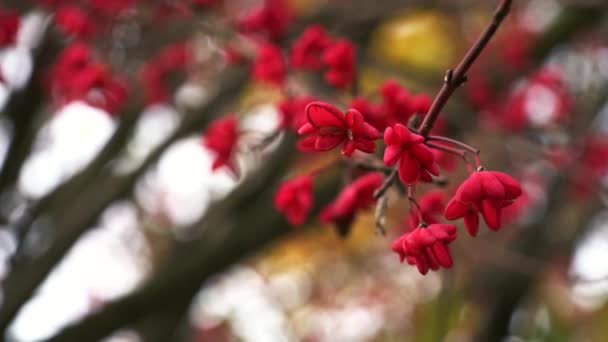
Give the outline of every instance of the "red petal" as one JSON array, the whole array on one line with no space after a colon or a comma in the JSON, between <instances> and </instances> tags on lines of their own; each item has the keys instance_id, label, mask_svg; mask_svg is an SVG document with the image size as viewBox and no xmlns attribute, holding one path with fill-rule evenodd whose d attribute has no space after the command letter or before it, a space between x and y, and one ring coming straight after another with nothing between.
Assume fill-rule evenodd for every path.
<instances>
[{"instance_id":1,"label":"red petal","mask_svg":"<svg viewBox=\"0 0 608 342\"><path fill-rule=\"evenodd\" d=\"M494 230L498 230L500 227L500 218L501 210L500 208L496 208L488 201L483 201L481 206L481 210L484 220L490 229Z\"/></svg>"},{"instance_id":2,"label":"red petal","mask_svg":"<svg viewBox=\"0 0 608 342\"><path fill-rule=\"evenodd\" d=\"M346 114L346 120L350 127L354 137L367 139L372 140L378 139L381 136L378 130L366 122L365 122L362 114L358 110L354 109L349 109Z\"/></svg>"},{"instance_id":3,"label":"red petal","mask_svg":"<svg viewBox=\"0 0 608 342\"><path fill-rule=\"evenodd\" d=\"M401 156L402 150L401 146L397 145L388 145L385 150L384 153L384 163L388 166L392 166L398 161Z\"/></svg>"},{"instance_id":4,"label":"red petal","mask_svg":"<svg viewBox=\"0 0 608 342\"><path fill-rule=\"evenodd\" d=\"M507 174L502 172L494 171L490 172L501 182L504 187L507 199L514 199L518 197L522 194L521 186L514 178Z\"/></svg>"},{"instance_id":5,"label":"red petal","mask_svg":"<svg viewBox=\"0 0 608 342\"><path fill-rule=\"evenodd\" d=\"M362 140L356 139L354 140L355 148L363 152L368 153L374 153L376 149L376 144L371 140Z\"/></svg>"},{"instance_id":6,"label":"red petal","mask_svg":"<svg viewBox=\"0 0 608 342\"><path fill-rule=\"evenodd\" d=\"M298 134L303 135L315 132L316 130L316 129L312 124L307 122L308 123L304 123L298 130Z\"/></svg>"},{"instance_id":7,"label":"red petal","mask_svg":"<svg viewBox=\"0 0 608 342\"><path fill-rule=\"evenodd\" d=\"M483 199L484 195L481 179L478 172L473 172L468 179L463 182L459 189L461 195L461 199L466 202L476 202Z\"/></svg>"},{"instance_id":8,"label":"red petal","mask_svg":"<svg viewBox=\"0 0 608 342\"><path fill-rule=\"evenodd\" d=\"M384 133L384 139L385 143L387 146L394 145L400 145L400 142L399 137L395 131L392 127L387 127Z\"/></svg>"},{"instance_id":9,"label":"red petal","mask_svg":"<svg viewBox=\"0 0 608 342\"><path fill-rule=\"evenodd\" d=\"M355 149L355 145L354 141L350 140L346 140L343 146L341 153L346 156L350 157L354 151Z\"/></svg>"},{"instance_id":10,"label":"red petal","mask_svg":"<svg viewBox=\"0 0 608 342\"><path fill-rule=\"evenodd\" d=\"M344 128L346 127L346 123L344 119L344 116L340 110L332 105L328 103L322 102L311 102L306 106L305 111L307 115L308 121L313 125L317 127L333 127Z\"/></svg>"},{"instance_id":11,"label":"red petal","mask_svg":"<svg viewBox=\"0 0 608 342\"><path fill-rule=\"evenodd\" d=\"M345 137L342 135L326 135L322 136L317 136L317 138L315 144L315 149L318 151L327 151L332 149L341 143L342 143Z\"/></svg>"},{"instance_id":12,"label":"red petal","mask_svg":"<svg viewBox=\"0 0 608 342\"><path fill-rule=\"evenodd\" d=\"M474 237L477 235L479 227L479 221L478 214L475 212L468 214L464 216L464 220L465 226L469 234Z\"/></svg>"},{"instance_id":13,"label":"red petal","mask_svg":"<svg viewBox=\"0 0 608 342\"><path fill-rule=\"evenodd\" d=\"M413 185L418 179L420 172L420 166L418 161L409 153L406 151L403 153L399 162L399 177L402 182L407 185Z\"/></svg>"},{"instance_id":14,"label":"red petal","mask_svg":"<svg viewBox=\"0 0 608 342\"><path fill-rule=\"evenodd\" d=\"M435 254L440 265L446 268L450 268L453 264L453 260L450 253L449 246L445 245L440 242L436 242L432 247L432 249Z\"/></svg>"},{"instance_id":15,"label":"red petal","mask_svg":"<svg viewBox=\"0 0 608 342\"><path fill-rule=\"evenodd\" d=\"M317 135L310 135L312 136L305 137L299 140L297 144L298 149L301 151L305 152L309 152L316 151L315 146L316 141L317 139Z\"/></svg>"},{"instance_id":16,"label":"red petal","mask_svg":"<svg viewBox=\"0 0 608 342\"><path fill-rule=\"evenodd\" d=\"M481 171L483 172L479 172L479 175L485 196L485 198L492 199L505 199L505 191L504 187L500 181L490 172L486 171Z\"/></svg>"},{"instance_id":17,"label":"red petal","mask_svg":"<svg viewBox=\"0 0 608 342\"><path fill-rule=\"evenodd\" d=\"M435 270L439 269L440 264L441 266L440 262L431 247L426 247L425 249L425 253L429 261L429 266L430 264L431 269Z\"/></svg>"},{"instance_id":18,"label":"red petal","mask_svg":"<svg viewBox=\"0 0 608 342\"><path fill-rule=\"evenodd\" d=\"M470 212L470 205L465 204L459 200L458 196L453 197L446 206L444 213L445 218L449 220L453 220L464 217L466 215Z\"/></svg>"}]
</instances>

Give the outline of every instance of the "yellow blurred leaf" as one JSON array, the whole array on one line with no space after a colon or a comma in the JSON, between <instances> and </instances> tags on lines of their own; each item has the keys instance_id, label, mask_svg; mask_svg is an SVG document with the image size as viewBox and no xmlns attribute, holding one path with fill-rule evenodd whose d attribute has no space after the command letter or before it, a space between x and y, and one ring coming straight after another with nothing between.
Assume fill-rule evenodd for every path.
<instances>
[{"instance_id":1,"label":"yellow blurred leaf","mask_svg":"<svg viewBox=\"0 0 608 342\"><path fill-rule=\"evenodd\" d=\"M427 11L411 11L404 14L398 15L381 24L372 37L371 49L377 57L390 63L431 70L440 70L451 66L458 52L458 43L462 39L454 32L458 31L455 22L448 15Z\"/></svg>"}]
</instances>

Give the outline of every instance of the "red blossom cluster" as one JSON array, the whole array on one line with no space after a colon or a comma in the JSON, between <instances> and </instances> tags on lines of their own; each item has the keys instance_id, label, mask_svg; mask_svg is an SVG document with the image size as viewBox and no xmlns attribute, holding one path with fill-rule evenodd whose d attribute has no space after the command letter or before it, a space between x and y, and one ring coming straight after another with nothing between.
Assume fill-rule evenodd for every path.
<instances>
[{"instance_id":1,"label":"red blossom cluster","mask_svg":"<svg viewBox=\"0 0 608 342\"><path fill-rule=\"evenodd\" d=\"M319 217L321 222L326 223L333 222L336 226L339 235L344 237L348 234L357 211L370 207L375 201L373 194L376 189L381 186L385 176L379 172L370 172L358 178L343 189L338 195L335 200L322 209Z\"/></svg>"},{"instance_id":2,"label":"red blossom cluster","mask_svg":"<svg viewBox=\"0 0 608 342\"><path fill-rule=\"evenodd\" d=\"M127 88L125 82L119 77L115 75L107 65L96 60L92 50L89 46L83 43L75 43L66 47L60 54L50 71L48 80L50 91L57 105L62 105L75 100L82 100L93 106L100 108L113 115L118 114L119 109L124 105L127 99Z\"/></svg>"},{"instance_id":3,"label":"red blossom cluster","mask_svg":"<svg viewBox=\"0 0 608 342\"><path fill-rule=\"evenodd\" d=\"M216 170L224 166L236 174L236 167L234 163L234 153L236 149L239 136L239 123L237 117L233 114L227 114L211 123L201 139L202 144L216 156L211 166L212 170Z\"/></svg>"},{"instance_id":4,"label":"red blossom cluster","mask_svg":"<svg viewBox=\"0 0 608 342\"><path fill-rule=\"evenodd\" d=\"M453 264L453 260L450 251L449 244L455 240L457 236L457 230L455 225L449 224L432 224L425 227L420 227L416 228L412 231L401 236L392 243L392 250L399 255L401 262L406 261L411 265L415 265L421 274L426 274L429 269L437 270L441 267L446 268L451 268Z\"/></svg>"}]
</instances>

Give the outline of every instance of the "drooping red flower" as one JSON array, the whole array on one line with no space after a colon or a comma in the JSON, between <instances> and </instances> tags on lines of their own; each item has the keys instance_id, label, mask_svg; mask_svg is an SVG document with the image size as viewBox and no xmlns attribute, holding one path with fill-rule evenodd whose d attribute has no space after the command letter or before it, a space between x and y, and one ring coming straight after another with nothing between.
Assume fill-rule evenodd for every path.
<instances>
[{"instance_id":1,"label":"drooping red flower","mask_svg":"<svg viewBox=\"0 0 608 342\"><path fill-rule=\"evenodd\" d=\"M313 204L313 178L309 175L303 175L305 176L296 177L282 183L277 190L274 197L274 202L275 208L285 216L291 225L297 226L303 224L308 216Z\"/></svg>"},{"instance_id":2,"label":"drooping red flower","mask_svg":"<svg viewBox=\"0 0 608 342\"><path fill-rule=\"evenodd\" d=\"M449 244L455 240L457 236L456 226L451 224L432 224L426 227L419 227L410 232L408 232L396 239L392 244L392 250L399 255L401 262L406 261L411 265L416 265L420 273L424 275L430 270L437 270L441 267L446 268L452 268L453 262Z\"/></svg>"},{"instance_id":3,"label":"drooping red flower","mask_svg":"<svg viewBox=\"0 0 608 342\"><path fill-rule=\"evenodd\" d=\"M310 96L298 96L296 97L288 98L282 101L278 105L278 110L280 117L279 129L289 129L297 132L299 128L306 123L307 119L305 110L307 105L316 100Z\"/></svg>"},{"instance_id":4,"label":"drooping red flower","mask_svg":"<svg viewBox=\"0 0 608 342\"><path fill-rule=\"evenodd\" d=\"M0 47L11 45L15 43L20 23L20 18L18 14L14 12L10 11L6 11L0 8Z\"/></svg>"},{"instance_id":5,"label":"drooping red flower","mask_svg":"<svg viewBox=\"0 0 608 342\"><path fill-rule=\"evenodd\" d=\"M265 0L262 6L253 10L245 15L240 21L240 28L247 33L258 32L268 35L271 39L278 39L282 37L293 20L293 14L285 0Z\"/></svg>"},{"instance_id":6,"label":"drooping red flower","mask_svg":"<svg viewBox=\"0 0 608 342\"><path fill-rule=\"evenodd\" d=\"M419 179L428 182L432 181L431 175L439 176L439 167L435 160L435 157L431 149L424 144L424 137L412 132L402 124L396 124L392 127L388 127L384 134L384 140L387 146L384 155L384 161L386 165L391 166L399 162L398 169L400 179L404 184L411 185L415 184Z\"/></svg>"},{"instance_id":7,"label":"drooping red flower","mask_svg":"<svg viewBox=\"0 0 608 342\"><path fill-rule=\"evenodd\" d=\"M327 223L332 222L336 224L337 230L340 236L345 236L349 233L351 225L357 210L365 209L371 206L375 201L373 195L374 191L382 185L385 176L379 172L372 172L361 176L342 190L335 200L322 209L320 215L320 222Z\"/></svg>"},{"instance_id":8,"label":"drooping red flower","mask_svg":"<svg viewBox=\"0 0 608 342\"><path fill-rule=\"evenodd\" d=\"M293 43L290 58L291 64L296 68L316 71L322 68L321 54L331 45L331 39L322 26L318 25L312 25L307 27L298 39Z\"/></svg>"},{"instance_id":9,"label":"drooping red flower","mask_svg":"<svg viewBox=\"0 0 608 342\"><path fill-rule=\"evenodd\" d=\"M233 114L228 114L216 120L211 123L202 137L201 143L215 154L215 159L212 165L213 172L224 165L234 172L236 171L233 159L233 153L235 152L239 136L239 125L237 117Z\"/></svg>"},{"instance_id":10,"label":"drooping red flower","mask_svg":"<svg viewBox=\"0 0 608 342\"><path fill-rule=\"evenodd\" d=\"M73 36L79 39L86 39L92 36L95 31L93 20L82 8L69 5L59 8L55 13L54 19L57 26L66 34L70 36Z\"/></svg>"},{"instance_id":11,"label":"drooping red flower","mask_svg":"<svg viewBox=\"0 0 608 342\"><path fill-rule=\"evenodd\" d=\"M427 224L433 224L440 223L440 217L444 211L447 198L445 192L440 190L432 190L428 192L417 201L420 207L420 213L424 222ZM421 223L417 212L411 211L408 217L408 227L413 230L418 227Z\"/></svg>"},{"instance_id":12,"label":"drooping red flower","mask_svg":"<svg viewBox=\"0 0 608 342\"><path fill-rule=\"evenodd\" d=\"M328 68L325 73L325 79L329 84L339 88L346 88L352 85L356 74L356 52L355 47L348 39L340 39L323 51L322 60L323 62Z\"/></svg>"},{"instance_id":13,"label":"drooping red flower","mask_svg":"<svg viewBox=\"0 0 608 342\"><path fill-rule=\"evenodd\" d=\"M460 218L464 218L466 228L471 236L476 236L478 231L479 223L478 213L481 213L484 220L489 228L493 230L498 230L501 226L501 213L503 208L512 204L522 193L521 187L515 179L504 173L496 171L484 171L474 172L461 184L453 198L448 203L445 210L444 215L447 219L452 220Z\"/></svg>"},{"instance_id":14,"label":"drooping red flower","mask_svg":"<svg viewBox=\"0 0 608 342\"><path fill-rule=\"evenodd\" d=\"M344 115L339 109L328 103L322 102L312 102L306 106L306 114L308 122L301 126L298 132L301 135L307 135L298 142L298 147L303 151L328 151L343 143L342 154L349 156L356 150L372 154L375 150L375 140L380 137L380 133L372 126L365 121L361 113L355 109L349 109Z\"/></svg>"},{"instance_id":15,"label":"drooping red flower","mask_svg":"<svg viewBox=\"0 0 608 342\"><path fill-rule=\"evenodd\" d=\"M266 43L259 48L257 57L252 66L252 75L255 80L272 83L278 85L282 84L286 75L286 68L281 49L277 46L270 43Z\"/></svg>"}]
</instances>

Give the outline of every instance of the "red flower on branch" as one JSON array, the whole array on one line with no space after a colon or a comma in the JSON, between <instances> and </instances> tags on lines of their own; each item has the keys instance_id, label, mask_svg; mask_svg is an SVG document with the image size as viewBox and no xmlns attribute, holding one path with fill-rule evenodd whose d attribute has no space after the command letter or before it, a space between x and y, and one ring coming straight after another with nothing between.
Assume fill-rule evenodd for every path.
<instances>
[{"instance_id":1,"label":"red flower on branch","mask_svg":"<svg viewBox=\"0 0 608 342\"><path fill-rule=\"evenodd\" d=\"M432 224L427 227L419 227L410 232L406 233L395 240L392 244L392 250L399 255L401 262L406 261L411 265L416 265L420 273L425 275L429 269L437 270L441 267L446 268L452 268L453 262L449 244L455 240L457 236L456 226L451 224Z\"/></svg>"},{"instance_id":2,"label":"red flower on branch","mask_svg":"<svg viewBox=\"0 0 608 342\"><path fill-rule=\"evenodd\" d=\"M0 47L11 45L15 43L20 23L20 18L18 14L11 11L7 11L0 9Z\"/></svg>"},{"instance_id":3,"label":"red flower on branch","mask_svg":"<svg viewBox=\"0 0 608 342\"><path fill-rule=\"evenodd\" d=\"M224 165L234 172L236 171L233 159L233 154L236 149L239 136L239 125L237 117L233 114L228 114L216 120L211 123L203 136L201 141L203 145L213 153L216 155L212 165L213 172Z\"/></svg>"},{"instance_id":4,"label":"red flower on branch","mask_svg":"<svg viewBox=\"0 0 608 342\"><path fill-rule=\"evenodd\" d=\"M253 78L260 81L272 83L278 85L282 84L286 75L286 68L281 49L275 45L270 43L267 43L260 46L256 59L252 66L252 72Z\"/></svg>"},{"instance_id":5,"label":"red flower on branch","mask_svg":"<svg viewBox=\"0 0 608 342\"><path fill-rule=\"evenodd\" d=\"M399 162L398 169L400 179L404 184L411 185L415 184L419 179L428 182L432 181L431 175L439 176L439 167L435 160L435 156L431 149L424 144L424 137L412 132L402 124L396 124L392 127L388 127L384 134L384 140L387 146L384 153L384 161L386 165L391 166Z\"/></svg>"},{"instance_id":6,"label":"red flower on branch","mask_svg":"<svg viewBox=\"0 0 608 342\"><path fill-rule=\"evenodd\" d=\"M311 25L305 30L297 40L293 43L291 51L290 60L292 65L297 68L316 71L321 69L323 65L321 59L322 54L331 44L331 37L328 35L323 27L319 25Z\"/></svg>"},{"instance_id":7,"label":"red flower on branch","mask_svg":"<svg viewBox=\"0 0 608 342\"><path fill-rule=\"evenodd\" d=\"M291 179L282 183L276 192L274 198L274 204L276 209L280 212L285 215L290 224L296 226L304 223L313 205L313 180L311 176L307 175Z\"/></svg>"},{"instance_id":8,"label":"red flower on branch","mask_svg":"<svg viewBox=\"0 0 608 342\"><path fill-rule=\"evenodd\" d=\"M481 213L484 220L489 228L493 230L500 230L501 222L501 213L503 208L512 204L522 193L521 187L515 179L504 173L496 171L479 171L471 174L460 186L455 195L450 201L446 207L444 215L447 219L452 220L460 218L464 218L466 228L471 236L476 236L478 231L479 223L478 213Z\"/></svg>"},{"instance_id":9,"label":"red flower on branch","mask_svg":"<svg viewBox=\"0 0 608 342\"><path fill-rule=\"evenodd\" d=\"M358 178L342 190L335 200L322 209L320 215L320 221L324 223L332 222L336 224L339 235L344 237L349 233L351 225L357 210L365 209L372 205L375 201L373 195L374 191L381 186L385 176L380 172L372 172L364 175Z\"/></svg>"},{"instance_id":10,"label":"red flower on branch","mask_svg":"<svg viewBox=\"0 0 608 342\"><path fill-rule=\"evenodd\" d=\"M328 151L343 143L342 154L349 156L356 150L368 153L374 153L376 145L374 141L380 137L380 133L372 126L365 121L361 113L355 109L349 109L344 115L339 109L328 103L322 102L311 102L306 108L307 122L297 131L301 135L309 135L301 139L298 144L299 148L303 151Z\"/></svg>"},{"instance_id":11,"label":"red flower on branch","mask_svg":"<svg viewBox=\"0 0 608 342\"><path fill-rule=\"evenodd\" d=\"M339 88L346 88L350 86L355 79L356 71L356 53L355 46L349 41L345 39L340 39L324 51L322 57L322 61L328 68L325 74L325 79L329 84Z\"/></svg>"}]
</instances>

